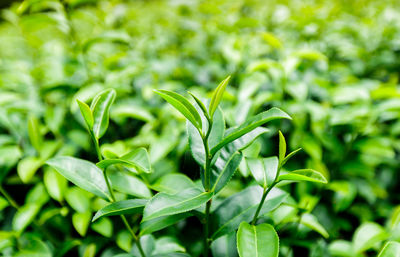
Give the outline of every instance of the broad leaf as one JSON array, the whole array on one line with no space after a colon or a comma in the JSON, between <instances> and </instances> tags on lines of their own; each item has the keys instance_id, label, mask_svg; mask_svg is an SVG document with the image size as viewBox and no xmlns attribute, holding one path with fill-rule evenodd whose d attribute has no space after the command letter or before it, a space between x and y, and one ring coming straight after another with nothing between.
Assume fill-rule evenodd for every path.
<instances>
[{"instance_id":1,"label":"broad leaf","mask_svg":"<svg viewBox=\"0 0 400 257\"><path fill-rule=\"evenodd\" d=\"M104 169L111 165L118 164L120 164L128 168L132 168L139 172L150 173L151 171L151 167L149 157L146 149L144 148L139 148L135 150L124 155L117 159L109 159L103 160L96 164L99 168Z\"/></svg>"},{"instance_id":2,"label":"broad leaf","mask_svg":"<svg viewBox=\"0 0 400 257\"><path fill-rule=\"evenodd\" d=\"M156 195L149 201L144 210L143 221L147 221L153 219L165 216L182 213L192 210L199 207L204 204L209 200L210 200L213 194L212 192L203 192L197 188L191 188L172 195L164 193L160 193Z\"/></svg>"},{"instance_id":3,"label":"broad leaf","mask_svg":"<svg viewBox=\"0 0 400 257\"><path fill-rule=\"evenodd\" d=\"M52 169L48 167L44 172L43 179L44 183L46 187L47 191L52 198L60 202L64 199L65 192L67 188L67 180L57 172Z\"/></svg>"},{"instance_id":4,"label":"broad leaf","mask_svg":"<svg viewBox=\"0 0 400 257\"><path fill-rule=\"evenodd\" d=\"M214 154L227 144L259 127L270 121L277 119L291 119L288 114L279 109L274 107L267 111L261 113L251 118L247 121L238 127L231 131L231 133L226 136L218 145L211 149L211 154Z\"/></svg>"},{"instance_id":5,"label":"broad leaf","mask_svg":"<svg viewBox=\"0 0 400 257\"><path fill-rule=\"evenodd\" d=\"M263 159L259 159L251 158L247 160L248 167L258 184L264 188L266 188L272 184L274 183L276 175L277 175L279 162L278 158L274 156L274 157L265 158Z\"/></svg>"},{"instance_id":6,"label":"broad leaf","mask_svg":"<svg viewBox=\"0 0 400 257\"><path fill-rule=\"evenodd\" d=\"M92 131L93 129L94 120L92 111L89 106L85 103L80 101L81 100L77 100L78 105L80 109L80 111L84 119L89 131Z\"/></svg>"},{"instance_id":7,"label":"broad leaf","mask_svg":"<svg viewBox=\"0 0 400 257\"><path fill-rule=\"evenodd\" d=\"M74 213L72 216L72 223L75 229L81 236L85 236L87 231L90 224L91 216L92 215L90 211L82 213Z\"/></svg>"},{"instance_id":8,"label":"broad leaf","mask_svg":"<svg viewBox=\"0 0 400 257\"><path fill-rule=\"evenodd\" d=\"M310 169L303 169L299 170L296 170L285 174L281 174L278 179L278 181L288 180L297 181L307 181L319 183L327 183L327 181L325 177L320 173L314 170Z\"/></svg>"},{"instance_id":9,"label":"broad leaf","mask_svg":"<svg viewBox=\"0 0 400 257\"><path fill-rule=\"evenodd\" d=\"M186 189L196 187L195 183L188 177L182 174L176 173L174 174L168 174L163 176L154 183L151 187L153 190L170 194L175 194Z\"/></svg>"},{"instance_id":10,"label":"broad leaf","mask_svg":"<svg viewBox=\"0 0 400 257\"><path fill-rule=\"evenodd\" d=\"M226 87L230 79L230 76L229 76L221 82L215 90L212 97L209 107L209 114L212 119L214 114L221 100L224 93Z\"/></svg>"},{"instance_id":11,"label":"broad leaf","mask_svg":"<svg viewBox=\"0 0 400 257\"><path fill-rule=\"evenodd\" d=\"M126 214L141 213L144 208L144 207L147 202L147 200L143 199L131 199L127 200L124 200L116 202L114 202L104 207L98 211L96 213L92 220L92 222L93 222L101 217L108 216L113 216Z\"/></svg>"},{"instance_id":12,"label":"broad leaf","mask_svg":"<svg viewBox=\"0 0 400 257\"><path fill-rule=\"evenodd\" d=\"M240 257L278 257L279 253L279 238L273 226L266 224L261 224L257 226L251 225L245 222L242 222L237 233L237 247Z\"/></svg>"},{"instance_id":13,"label":"broad leaf","mask_svg":"<svg viewBox=\"0 0 400 257\"><path fill-rule=\"evenodd\" d=\"M94 194L107 200L111 200L111 197L101 170L97 166L90 162L80 159L72 157L62 156L58 156L45 162L57 171L67 179L76 185Z\"/></svg>"},{"instance_id":14,"label":"broad leaf","mask_svg":"<svg viewBox=\"0 0 400 257\"><path fill-rule=\"evenodd\" d=\"M360 227L358 227L354 234L353 239L353 246L356 253L358 253L362 252L371 248L377 243L382 241L386 239L388 235L387 234L385 230L379 225L375 223L369 222L365 222L367 223L363 223Z\"/></svg>"},{"instance_id":15,"label":"broad leaf","mask_svg":"<svg viewBox=\"0 0 400 257\"><path fill-rule=\"evenodd\" d=\"M211 246L212 256L215 257L237 257L238 255L236 247L237 246L236 239L236 232L232 232L228 234L221 237L220 237L212 242Z\"/></svg>"},{"instance_id":16,"label":"broad leaf","mask_svg":"<svg viewBox=\"0 0 400 257\"><path fill-rule=\"evenodd\" d=\"M307 227L317 232L323 236L323 237L328 238L329 236L328 232L326 231L324 227L320 224L315 216L309 213L306 213L302 215L300 222Z\"/></svg>"},{"instance_id":17,"label":"broad leaf","mask_svg":"<svg viewBox=\"0 0 400 257\"><path fill-rule=\"evenodd\" d=\"M192 216L194 215L190 212L187 212L183 213L156 218L151 220L142 222L140 225L140 235L149 234L170 226L188 217Z\"/></svg>"},{"instance_id":18,"label":"broad leaf","mask_svg":"<svg viewBox=\"0 0 400 257\"><path fill-rule=\"evenodd\" d=\"M150 190L144 182L139 178L133 174L131 173L120 171L114 171L111 170L108 172L108 176L111 182L112 186L112 188L120 192L134 196L142 198L148 198L152 197L152 194Z\"/></svg>"},{"instance_id":19,"label":"broad leaf","mask_svg":"<svg viewBox=\"0 0 400 257\"><path fill-rule=\"evenodd\" d=\"M21 207L14 216L13 218L12 225L12 229L15 231L21 232L34 220L36 216L39 212L42 206L41 204L35 203L30 203Z\"/></svg>"},{"instance_id":20,"label":"broad leaf","mask_svg":"<svg viewBox=\"0 0 400 257\"><path fill-rule=\"evenodd\" d=\"M94 98L90 107L92 111L93 117L93 126L92 130L94 135L97 139L101 138L105 133L108 127L109 121L109 114L110 108L116 97L116 93L114 89L109 89L99 93L99 94Z\"/></svg>"},{"instance_id":21,"label":"broad leaf","mask_svg":"<svg viewBox=\"0 0 400 257\"><path fill-rule=\"evenodd\" d=\"M258 186L252 186L224 200L212 214L210 219L212 234L211 238L215 239L237 229L242 221L250 222L252 219L255 213L263 193L263 189ZM271 190L266 199L261 210L260 215L273 210L279 206L286 198L288 194L279 188L275 188Z\"/></svg>"},{"instance_id":22,"label":"broad leaf","mask_svg":"<svg viewBox=\"0 0 400 257\"><path fill-rule=\"evenodd\" d=\"M400 242L390 241L385 244L385 245L382 249L378 256L379 257L400 257Z\"/></svg>"},{"instance_id":23,"label":"broad leaf","mask_svg":"<svg viewBox=\"0 0 400 257\"><path fill-rule=\"evenodd\" d=\"M31 181L37 171L43 164L43 160L40 158L32 156L23 159L18 163L17 168L17 172L19 176L23 183L27 183Z\"/></svg>"},{"instance_id":24,"label":"broad leaf","mask_svg":"<svg viewBox=\"0 0 400 257\"><path fill-rule=\"evenodd\" d=\"M165 90L156 90L155 92L158 94L174 107L183 115L196 127L200 130L202 129L202 121L200 116L194 106L185 98L177 93Z\"/></svg>"}]
</instances>

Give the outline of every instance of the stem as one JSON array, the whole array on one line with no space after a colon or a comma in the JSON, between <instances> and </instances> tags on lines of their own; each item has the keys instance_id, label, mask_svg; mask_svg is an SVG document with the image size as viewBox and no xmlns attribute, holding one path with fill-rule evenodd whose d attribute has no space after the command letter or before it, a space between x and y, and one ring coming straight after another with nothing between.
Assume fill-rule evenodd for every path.
<instances>
[{"instance_id":1,"label":"stem","mask_svg":"<svg viewBox=\"0 0 400 257\"><path fill-rule=\"evenodd\" d=\"M203 145L204 143L206 161L204 169L205 189L208 193L210 191L211 163L213 156L210 154L208 140L209 137L212 129L212 124L213 124L211 120L207 119L208 121L209 126L206 134L204 138L203 139ZM209 228L209 219L211 206L212 202L212 197L206 204L205 216L204 231L204 257L208 257L209 251L209 244L208 240Z\"/></svg>"},{"instance_id":2,"label":"stem","mask_svg":"<svg viewBox=\"0 0 400 257\"><path fill-rule=\"evenodd\" d=\"M7 191L6 192L2 185L0 185L0 191L6 199L10 204L13 207L18 210L20 207L13 198L9 195Z\"/></svg>"},{"instance_id":3,"label":"stem","mask_svg":"<svg viewBox=\"0 0 400 257\"><path fill-rule=\"evenodd\" d=\"M135 234L132 228L126 218L125 215L120 215L121 218L125 226L128 230L132 236L137 246L142 257L146 257L146 255L144 252L140 242L140 237ZM111 198L111 202L115 202L116 200L115 196L112 189L110 182L107 176L107 168L103 169L103 176L107 186L108 191L110 192ZM99 161L103 160L101 154L98 140L94 137L92 133L90 133L95 145Z\"/></svg>"},{"instance_id":4,"label":"stem","mask_svg":"<svg viewBox=\"0 0 400 257\"><path fill-rule=\"evenodd\" d=\"M276 182L274 182L268 189L264 188L263 194L261 199L260 204L259 204L255 214L251 223L253 225L255 225L255 223L257 220L259 214L261 210L267 196L272 189L276 184Z\"/></svg>"}]
</instances>

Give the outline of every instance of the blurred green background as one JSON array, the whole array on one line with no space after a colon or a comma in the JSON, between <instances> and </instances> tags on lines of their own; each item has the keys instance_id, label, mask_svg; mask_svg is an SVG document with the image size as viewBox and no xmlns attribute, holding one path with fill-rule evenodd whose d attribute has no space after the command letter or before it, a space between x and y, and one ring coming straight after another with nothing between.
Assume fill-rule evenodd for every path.
<instances>
[{"instance_id":1,"label":"blurred green background","mask_svg":"<svg viewBox=\"0 0 400 257\"><path fill-rule=\"evenodd\" d=\"M205 98L227 75L233 75L222 104L227 124L234 127L250 116L273 106L283 109L293 117L293 122L275 123L270 132L254 143L250 152L259 151L263 157L277 154L277 130L283 130L292 151L301 146L304 150L287 165L294 168L314 168L329 178L329 185L322 187L304 183L284 187L293 195L293 201L314 203L307 208L319 222L301 226L295 234L299 213L296 209L281 209L267 217L276 226L281 239L281 256L375 256L386 240L400 240L400 176L399 154L400 150L400 5L398 1L296 0L277 1L271 0L169 0L140 1L52 0L4 1L0 3L1 10L0 33L0 183L20 207L18 211L0 196L0 253L4 256L96 256L107 257L130 249L131 239L118 220L108 218L90 225L92 212L104 206L104 202L70 184L53 170L42 163L55 154L66 154L95 161L96 157L78 109L76 99L88 102L101 90L114 87L117 92L116 102L111 110L111 124L103 140L106 148L122 152L140 146L148 147L154 171L141 191L120 192L120 197L149 197L154 193L145 187L167 173L180 172L195 180L199 179L197 167L188 150L184 118L155 95L152 89L169 89L183 94L189 90ZM158 232L154 238L173 237L175 245L195 256L199 255L199 227L196 220L187 219L186 223ZM226 197L245 188L252 180L244 163L220 197ZM42 137L41 142L31 142L27 126L34 126ZM44 150L38 151L36 145L42 145Z\"/></svg>"}]
</instances>

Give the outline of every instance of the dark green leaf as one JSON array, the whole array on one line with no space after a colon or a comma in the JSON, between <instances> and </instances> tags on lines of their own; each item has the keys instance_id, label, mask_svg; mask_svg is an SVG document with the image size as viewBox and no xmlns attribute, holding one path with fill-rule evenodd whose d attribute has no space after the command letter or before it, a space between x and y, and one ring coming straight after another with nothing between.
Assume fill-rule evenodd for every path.
<instances>
[{"instance_id":1,"label":"dark green leaf","mask_svg":"<svg viewBox=\"0 0 400 257\"><path fill-rule=\"evenodd\" d=\"M112 199L109 192L101 170L97 166L90 162L80 159L72 157L62 156L58 156L45 162L74 184L94 194L107 200Z\"/></svg>"},{"instance_id":2,"label":"dark green leaf","mask_svg":"<svg viewBox=\"0 0 400 257\"><path fill-rule=\"evenodd\" d=\"M149 234L170 226L178 222L179 221L194 215L190 212L186 212L184 213L183 213L156 218L151 220L142 222L140 225L140 235Z\"/></svg>"},{"instance_id":3,"label":"dark green leaf","mask_svg":"<svg viewBox=\"0 0 400 257\"><path fill-rule=\"evenodd\" d=\"M269 110L259 114L251 118L247 121L238 127L231 131L231 133L226 136L221 142L211 149L211 154L213 155L223 147L229 143L235 140L257 128L272 120L279 119L291 119L288 114L279 109L274 107Z\"/></svg>"},{"instance_id":4,"label":"dark green leaf","mask_svg":"<svg viewBox=\"0 0 400 257\"><path fill-rule=\"evenodd\" d=\"M93 222L101 217L108 216L113 216L126 214L141 213L144 208L144 207L147 202L147 200L143 199L131 199L127 200L124 200L116 202L114 202L108 205L96 212L95 216L93 217L92 222Z\"/></svg>"},{"instance_id":5,"label":"dark green leaf","mask_svg":"<svg viewBox=\"0 0 400 257\"><path fill-rule=\"evenodd\" d=\"M266 188L272 184L274 183L276 175L278 171L278 168L279 162L278 158L274 156L274 157L265 158L263 159L259 159L251 158L247 160L248 167L258 184L264 188Z\"/></svg>"},{"instance_id":6,"label":"dark green leaf","mask_svg":"<svg viewBox=\"0 0 400 257\"><path fill-rule=\"evenodd\" d=\"M249 224L245 222L242 222L237 233L237 246L240 257L278 257L279 253L279 238L273 226L266 224L262 224L255 226Z\"/></svg>"},{"instance_id":7,"label":"dark green leaf","mask_svg":"<svg viewBox=\"0 0 400 257\"><path fill-rule=\"evenodd\" d=\"M229 159L224 159L224 158L221 153L221 158L218 158L211 171L211 183L212 187L211 191L217 193L228 183L236 170L239 166L243 156L241 153L237 152L229 156Z\"/></svg>"}]
</instances>

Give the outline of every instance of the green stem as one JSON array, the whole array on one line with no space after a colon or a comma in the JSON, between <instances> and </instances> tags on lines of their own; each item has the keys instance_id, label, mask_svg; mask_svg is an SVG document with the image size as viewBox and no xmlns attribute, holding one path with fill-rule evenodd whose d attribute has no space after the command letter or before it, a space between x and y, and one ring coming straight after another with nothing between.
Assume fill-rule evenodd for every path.
<instances>
[{"instance_id":1,"label":"green stem","mask_svg":"<svg viewBox=\"0 0 400 257\"><path fill-rule=\"evenodd\" d=\"M13 207L18 210L20 207L13 198L9 195L7 191L6 192L2 185L0 185L0 191L6 199L10 204Z\"/></svg>"},{"instance_id":2,"label":"green stem","mask_svg":"<svg viewBox=\"0 0 400 257\"><path fill-rule=\"evenodd\" d=\"M132 228L124 215L120 215L121 218L125 226L128 230L129 232L132 236L137 246L142 257L146 257L146 255L143 250L142 246L140 242L140 237L135 234ZM116 200L115 196L112 189L110 182L107 175L107 168L103 169L103 176L107 186L107 188L111 196L111 202L115 202ZM99 161L103 160L101 154L98 140L94 137L92 133L91 132L91 136L94 142Z\"/></svg>"},{"instance_id":3,"label":"green stem","mask_svg":"<svg viewBox=\"0 0 400 257\"><path fill-rule=\"evenodd\" d=\"M212 128L212 121L208 119L208 122L209 126L206 134L204 138L203 139L203 144L205 149L205 153L206 161L204 169L205 189L208 193L210 191L211 169L211 162L213 157L210 153L209 148L208 139L210 135ZM208 239L209 231L209 219L211 206L212 202L212 197L206 204L205 216L204 231L204 257L208 257L209 251L209 243Z\"/></svg>"},{"instance_id":4,"label":"green stem","mask_svg":"<svg viewBox=\"0 0 400 257\"><path fill-rule=\"evenodd\" d=\"M272 189L276 184L275 181L268 189L264 188L263 194L260 202L257 209L255 214L251 223L253 225L255 225L256 222L259 214L261 210L267 196Z\"/></svg>"}]
</instances>

